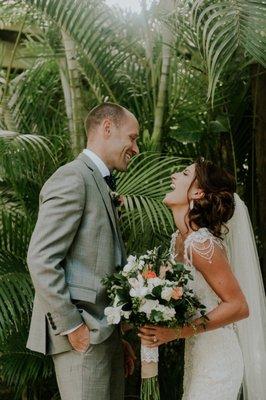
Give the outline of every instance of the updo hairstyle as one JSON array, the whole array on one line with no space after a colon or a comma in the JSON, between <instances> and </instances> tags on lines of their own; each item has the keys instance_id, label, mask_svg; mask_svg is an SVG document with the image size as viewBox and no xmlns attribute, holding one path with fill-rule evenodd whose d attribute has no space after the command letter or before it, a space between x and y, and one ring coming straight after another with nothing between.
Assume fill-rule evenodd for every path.
<instances>
[{"instance_id":1,"label":"updo hairstyle","mask_svg":"<svg viewBox=\"0 0 266 400\"><path fill-rule=\"evenodd\" d=\"M194 200L192 209L190 209L188 214L190 227L193 229L192 225L194 224L201 228L202 227L206 227L214 236L221 238L224 230L225 224L232 216L235 208L234 193L236 190L236 182L234 177L230 174L210 161L200 158L195 161L195 177L190 187L191 187L196 180L198 187L204 191L204 197Z\"/></svg>"}]
</instances>

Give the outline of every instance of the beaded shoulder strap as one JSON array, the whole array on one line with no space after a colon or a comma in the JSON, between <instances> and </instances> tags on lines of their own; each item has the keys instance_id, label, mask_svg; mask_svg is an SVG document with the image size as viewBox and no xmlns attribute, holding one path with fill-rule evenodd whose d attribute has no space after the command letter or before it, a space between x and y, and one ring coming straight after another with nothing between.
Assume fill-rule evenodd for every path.
<instances>
[{"instance_id":1,"label":"beaded shoulder strap","mask_svg":"<svg viewBox=\"0 0 266 400\"><path fill-rule=\"evenodd\" d=\"M224 248L223 244L220 238L215 237L207 228L200 228L199 230L191 233L186 239L184 245L184 257L186 261L189 265L192 265L192 256L193 252L198 254L208 262L211 263L215 248L217 244L221 249L225 249Z\"/></svg>"}]
</instances>

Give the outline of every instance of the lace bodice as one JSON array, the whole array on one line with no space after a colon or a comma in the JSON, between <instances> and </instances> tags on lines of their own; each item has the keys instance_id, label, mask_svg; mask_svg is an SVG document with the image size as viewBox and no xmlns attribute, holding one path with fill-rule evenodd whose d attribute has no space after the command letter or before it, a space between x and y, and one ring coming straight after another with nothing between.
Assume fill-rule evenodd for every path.
<instances>
[{"instance_id":1,"label":"lace bodice","mask_svg":"<svg viewBox=\"0 0 266 400\"><path fill-rule=\"evenodd\" d=\"M191 272L194 279L188 283L189 288L192 289L199 299L206 307L207 312L216 307L220 301L220 299L209 285L201 273L193 265L193 252L201 255L208 263L212 263L213 254L216 246L224 249L222 241L214 236L207 228L200 228L200 229L189 234L184 242L184 262L186 266ZM173 258L176 256L175 251L175 247L176 237L180 234L178 230L172 236L170 251Z\"/></svg>"}]
</instances>

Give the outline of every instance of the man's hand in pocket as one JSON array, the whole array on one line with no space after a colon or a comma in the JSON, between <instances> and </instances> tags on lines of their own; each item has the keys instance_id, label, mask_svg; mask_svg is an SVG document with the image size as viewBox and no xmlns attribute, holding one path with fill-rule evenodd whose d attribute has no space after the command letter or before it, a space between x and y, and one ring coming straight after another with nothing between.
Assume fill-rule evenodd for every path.
<instances>
[{"instance_id":1,"label":"man's hand in pocket","mask_svg":"<svg viewBox=\"0 0 266 400\"><path fill-rule=\"evenodd\" d=\"M78 352L82 353L86 352L86 351L90 345L90 332L88 328L85 324L83 324L71 333L68 334L68 339L74 350L78 351Z\"/></svg>"}]
</instances>

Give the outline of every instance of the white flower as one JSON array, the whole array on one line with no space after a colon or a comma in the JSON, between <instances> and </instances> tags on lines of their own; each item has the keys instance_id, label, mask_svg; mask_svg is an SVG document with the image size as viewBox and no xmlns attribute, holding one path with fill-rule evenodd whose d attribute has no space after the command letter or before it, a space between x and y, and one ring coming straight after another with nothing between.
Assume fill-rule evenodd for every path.
<instances>
[{"instance_id":1,"label":"white flower","mask_svg":"<svg viewBox=\"0 0 266 400\"><path fill-rule=\"evenodd\" d=\"M129 255L129 257L127 259L128 263L134 263L136 260L136 256Z\"/></svg>"},{"instance_id":2,"label":"white flower","mask_svg":"<svg viewBox=\"0 0 266 400\"><path fill-rule=\"evenodd\" d=\"M164 282L159 278L157 277L153 278L149 278L147 281L148 285L151 289L158 286L163 285Z\"/></svg>"},{"instance_id":3,"label":"white flower","mask_svg":"<svg viewBox=\"0 0 266 400\"><path fill-rule=\"evenodd\" d=\"M134 256L130 255L127 260L127 264L123 267L123 273L124 277L126 275L133 270L136 265L136 256Z\"/></svg>"},{"instance_id":4,"label":"white flower","mask_svg":"<svg viewBox=\"0 0 266 400\"><path fill-rule=\"evenodd\" d=\"M138 297L143 298L147 295L149 291L147 287L141 287L137 288L131 288L130 292L129 293L131 297Z\"/></svg>"},{"instance_id":5,"label":"white flower","mask_svg":"<svg viewBox=\"0 0 266 400\"><path fill-rule=\"evenodd\" d=\"M144 280L141 274L138 274L137 278L129 278L128 281L132 288L133 287L134 289L143 287L144 285Z\"/></svg>"},{"instance_id":6,"label":"white flower","mask_svg":"<svg viewBox=\"0 0 266 400\"><path fill-rule=\"evenodd\" d=\"M171 299L173 290L172 287L164 287L161 293L161 298L167 301L171 301L169 300Z\"/></svg>"},{"instance_id":7,"label":"white flower","mask_svg":"<svg viewBox=\"0 0 266 400\"><path fill-rule=\"evenodd\" d=\"M144 260L140 260L138 264L138 269L141 270L142 270L145 265L145 261Z\"/></svg>"},{"instance_id":8,"label":"white flower","mask_svg":"<svg viewBox=\"0 0 266 400\"><path fill-rule=\"evenodd\" d=\"M165 310L163 314L164 318L165 321L170 320L171 320L175 317L176 313L175 309L174 308L166 307L165 306Z\"/></svg>"},{"instance_id":9,"label":"white flower","mask_svg":"<svg viewBox=\"0 0 266 400\"><path fill-rule=\"evenodd\" d=\"M165 279L164 281L165 285L172 286L174 286L176 283L172 281Z\"/></svg>"},{"instance_id":10,"label":"white flower","mask_svg":"<svg viewBox=\"0 0 266 400\"><path fill-rule=\"evenodd\" d=\"M121 315L122 313L122 315L125 319L129 319L130 315L131 315L132 311L122 311Z\"/></svg>"},{"instance_id":11,"label":"white flower","mask_svg":"<svg viewBox=\"0 0 266 400\"><path fill-rule=\"evenodd\" d=\"M139 308L139 312L144 312L147 316L149 318L152 311L154 309L159 305L159 301L158 300L154 300L145 299L142 303Z\"/></svg>"},{"instance_id":12,"label":"white flower","mask_svg":"<svg viewBox=\"0 0 266 400\"><path fill-rule=\"evenodd\" d=\"M158 304L156 308L155 307L155 311L160 311L163 315L163 320L165 321L172 320L175 316L176 313L174 308L169 307Z\"/></svg>"},{"instance_id":13,"label":"white flower","mask_svg":"<svg viewBox=\"0 0 266 400\"><path fill-rule=\"evenodd\" d=\"M106 314L108 324L110 325L114 324L118 324L120 322L121 318L122 310L122 306L118 306L116 307L106 307L104 311L105 316Z\"/></svg>"}]
</instances>

